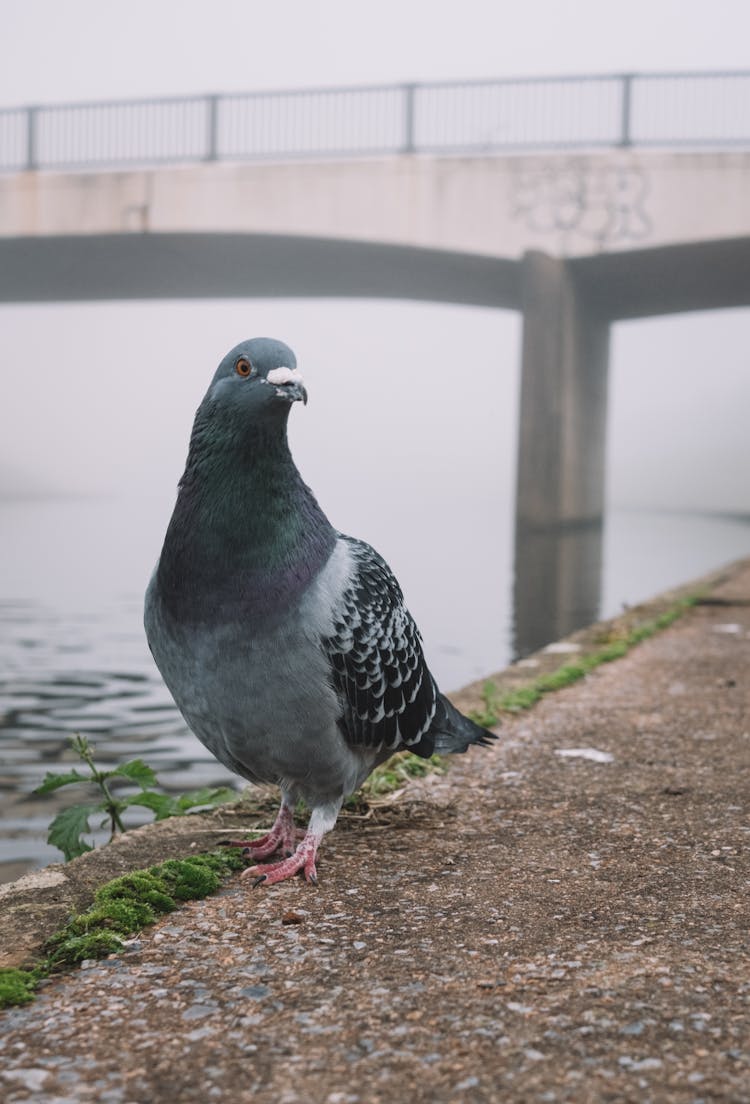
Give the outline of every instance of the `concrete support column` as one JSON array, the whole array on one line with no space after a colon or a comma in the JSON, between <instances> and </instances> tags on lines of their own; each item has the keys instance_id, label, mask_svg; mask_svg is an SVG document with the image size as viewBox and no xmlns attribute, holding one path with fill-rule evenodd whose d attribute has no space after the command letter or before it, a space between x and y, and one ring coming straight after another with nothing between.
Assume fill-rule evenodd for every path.
<instances>
[{"instance_id":1,"label":"concrete support column","mask_svg":"<svg viewBox=\"0 0 750 1104\"><path fill-rule=\"evenodd\" d=\"M606 412L609 324L588 308L565 260L531 252L523 258L522 308L524 313L516 513L515 622L515 652L521 656L545 643L540 626L553 622L558 637L597 617L600 596L601 538L604 504Z\"/></svg>"},{"instance_id":2,"label":"concrete support column","mask_svg":"<svg viewBox=\"0 0 750 1104\"><path fill-rule=\"evenodd\" d=\"M609 323L593 315L586 307L564 260L537 253L527 253L523 260L523 327L522 368L517 485L517 520L523 525L547 528L556 524L601 521L604 502L604 476Z\"/></svg>"}]
</instances>

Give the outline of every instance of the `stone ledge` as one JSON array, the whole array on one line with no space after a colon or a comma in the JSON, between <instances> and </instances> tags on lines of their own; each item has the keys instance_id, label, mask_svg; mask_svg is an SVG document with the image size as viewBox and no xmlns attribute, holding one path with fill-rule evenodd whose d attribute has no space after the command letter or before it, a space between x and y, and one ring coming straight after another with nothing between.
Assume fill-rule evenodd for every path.
<instances>
[{"instance_id":1,"label":"stone ledge","mask_svg":"<svg viewBox=\"0 0 750 1104\"><path fill-rule=\"evenodd\" d=\"M25 874L16 881L0 887L0 967L22 966L34 960L46 940L66 922L72 912L83 910L90 904L96 889L114 877L170 859L213 848L228 834L269 824L276 810L276 795L251 789L237 802L206 813L177 817L130 830L105 847L91 851L65 864L56 864ZM750 560L741 560L629 609L617 617L591 625L490 677L501 692L518 688L534 678L554 670L573 655L582 656L599 648L607 641L630 632L640 624L652 620L689 595L703 593L720 604L732 602L732 581L750 566ZM464 712L483 708L482 689L487 679L480 680L449 696ZM745 594L736 600L746 603Z\"/></svg>"}]
</instances>

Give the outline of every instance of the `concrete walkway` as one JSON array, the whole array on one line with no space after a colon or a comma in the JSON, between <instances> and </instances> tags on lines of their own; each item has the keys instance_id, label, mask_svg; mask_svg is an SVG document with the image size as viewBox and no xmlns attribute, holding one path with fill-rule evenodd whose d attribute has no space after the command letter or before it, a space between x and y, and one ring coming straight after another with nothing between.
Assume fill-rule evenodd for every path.
<instances>
[{"instance_id":1,"label":"concrete walkway","mask_svg":"<svg viewBox=\"0 0 750 1104\"><path fill-rule=\"evenodd\" d=\"M123 954L46 983L35 1003L0 1017L0 1093L8 1103L90 1101L112 1104L230 1101L275 1104L366 1104L426 1101L738 1101L750 1101L750 937L748 930L750 751L750 565L744 564L675 625L503 725L497 747L458 758L448 775L419 782L380 822L343 824L322 849L319 889L295 882L253 891L237 878L215 897L190 904L143 933Z\"/></svg>"}]
</instances>

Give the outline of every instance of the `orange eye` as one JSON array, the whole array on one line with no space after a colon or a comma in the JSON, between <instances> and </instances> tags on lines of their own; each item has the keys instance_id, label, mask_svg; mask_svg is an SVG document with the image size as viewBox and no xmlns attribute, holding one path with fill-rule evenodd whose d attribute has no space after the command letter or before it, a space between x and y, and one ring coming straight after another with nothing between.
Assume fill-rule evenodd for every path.
<instances>
[{"instance_id":1,"label":"orange eye","mask_svg":"<svg viewBox=\"0 0 750 1104\"><path fill-rule=\"evenodd\" d=\"M250 376L253 370L250 362L246 357L241 357L236 361L235 368L237 374L243 377L246 377Z\"/></svg>"}]
</instances>

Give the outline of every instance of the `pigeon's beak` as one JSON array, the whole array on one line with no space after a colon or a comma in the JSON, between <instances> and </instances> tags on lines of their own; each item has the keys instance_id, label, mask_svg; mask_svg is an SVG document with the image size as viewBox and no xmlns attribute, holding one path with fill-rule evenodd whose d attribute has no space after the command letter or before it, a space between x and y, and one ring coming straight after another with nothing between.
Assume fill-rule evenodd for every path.
<instances>
[{"instance_id":1,"label":"pigeon's beak","mask_svg":"<svg viewBox=\"0 0 750 1104\"><path fill-rule=\"evenodd\" d=\"M301 373L296 369L291 369L283 367L269 371L265 381L275 387L276 395L291 403L300 400L306 405L308 397Z\"/></svg>"},{"instance_id":2,"label":"pigeon's beak","mask_svg":"<svg viewBox=\"0 0 750 1104\"><path fill-rule=\"evenodd\" d=\"M283 385L283 390L288 393L289 398L292 402L301 400L305 406L308 400L308 396L305 386L299 383L293 383L291 384Z\"/></svg>"}]
</instances>

